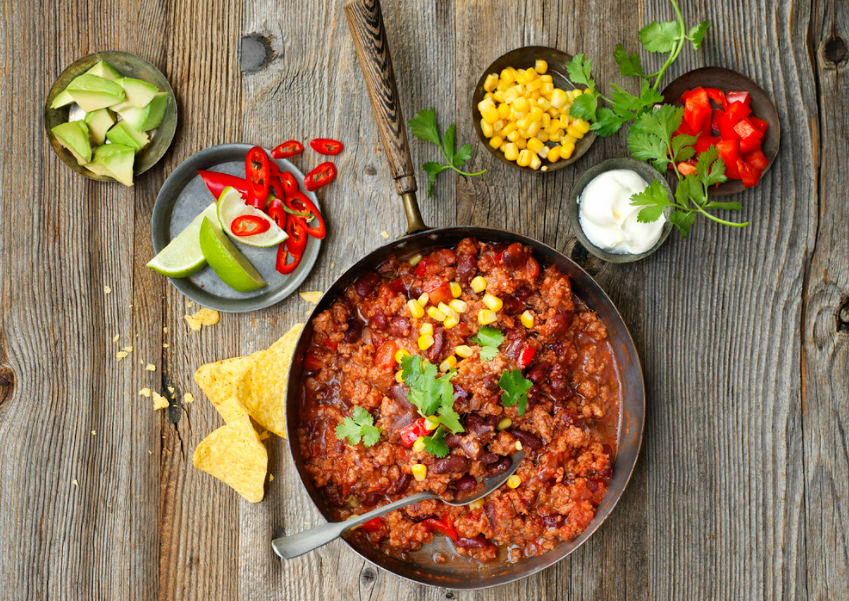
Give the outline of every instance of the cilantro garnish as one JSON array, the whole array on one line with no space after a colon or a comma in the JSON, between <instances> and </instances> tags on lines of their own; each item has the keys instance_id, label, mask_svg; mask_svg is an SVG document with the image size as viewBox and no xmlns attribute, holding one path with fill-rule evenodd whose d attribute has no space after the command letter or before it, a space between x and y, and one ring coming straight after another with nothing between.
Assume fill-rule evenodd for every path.
<instances>
[{"instance_id":1,"label":"cilantro garnish","mask_svg":"<svg viewBox=\"0 0 849 601\"><path fill-rule=\"evenodd\" d=\"M401 361L402 373L402 378L409 389L408 400L417 407L420 414L424 417L429 417L455 434L465 431L460 422L460 417L454 409L454 390L450 380L456 375L456 370L451 370L437 378L438 371L436 366L428 362L423 361L421 355L404 356Z\"/></svg>"},{"instance_id":2,"label":"cilantro garnish","mask_svg":"<svg viewBox=\"0 0 849 601\"><path fill-rule=\"evenodd\" d=\"M496 357L498 353L498 348L505 338L504 334L499 330L495 328L487 326L482 326L476 335L470 341L481 346L480 355L481 360L485 361L489 361Z\"/></svg>"},{"instance_id":3,"label":"cilantro garnish","mask_svg":"<svg viewBox=\"0 0 849 601\"><path fill-rule=\"evenodd\" d=\"M414 136L420 139L437 145L448 164L436 162L427 162L423 164L424 170L429 174L428 187L428 198L432 193L432 186L438 174L446 170L451 169L464 176L476 176L481 175L487 171L485 169L476 173L469 173L459 169L471 158L473 147L469 144L462 145L455 153L455 124L451 124L446 132L443 140L441 141L434 109L427 109L419 111L408 123Z\"/></svg>"},{"instance_id":4,"label":"cilantro garnish","mask_svg":"<svg viewBox=\"0 0 849 601\"><path fill-rule=\"evenodd\" d=\"M504 392L502 399L502 404L506 407L511 407L517 404L517 410L520 416L524 416L528 396L528 392L533 385L531 381L525 378L522 374L521 370L517 368L511 371L507 369L503 372L499 381L499 386Z\"/></svg>"},{"instance_id":5,"label":"cilantro garnish","mask_svg":"<svg viewBox=\"0 0 849 601\"><path fill-rule=\"evenodd\" d=\"M423 437L425 451L439 458L447 456L450 451L450 449L445 441L445 427L441 425L431 435Z\"/></svg>"},{"instance_id":6,"label":"cilantro garnish","mask_svg":"<svg viewBox=\"0 0 849 601\"><path fill-rule=\"evenodd\" d=\"M373 446L379 439L381 432L380 428L375 427L373 417L367 410L361 407L355 407L353 411L352 417L346 417L336 426L335 433L338 440L344 440L346 437L350 445L357 445L362 440L363 444L367 447Z\"/></svg>"}]
</instances>

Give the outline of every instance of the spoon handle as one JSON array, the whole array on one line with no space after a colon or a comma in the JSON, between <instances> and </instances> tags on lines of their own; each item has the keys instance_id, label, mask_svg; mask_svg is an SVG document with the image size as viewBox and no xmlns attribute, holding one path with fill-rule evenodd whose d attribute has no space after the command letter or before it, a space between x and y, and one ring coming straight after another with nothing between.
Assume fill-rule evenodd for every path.
<instances>
[{"instance_id":1,"label":"spoon handle","mask_svg":"<svg viewBox=\"0 0 849 601\"><path fill-rule=\"evenodd\" d=\"M351 528L362 525L370 520L411 504L436 497L435 493L427 492L422 492L399 500L342 522L330 522L293 535L281 537L272 541L272 547L279 556L286 559L292 559L322 546L338 538L342 533Z\"/></svg>"}]
</instances>

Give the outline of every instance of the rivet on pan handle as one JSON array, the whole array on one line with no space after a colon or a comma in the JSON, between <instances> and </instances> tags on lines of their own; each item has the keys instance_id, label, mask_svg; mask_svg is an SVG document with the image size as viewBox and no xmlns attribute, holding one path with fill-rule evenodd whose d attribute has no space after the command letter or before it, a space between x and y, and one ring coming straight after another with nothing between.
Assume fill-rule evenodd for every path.
<instances>
[{"instance_id":1,"label":"rivet on pan handle","mask_svg":"<svg viewBox=\"0 0 849 601\"><path fill-rule=\"evenodd\" d=\"M353 0L345 6L345 12L376 120L379 128L380 136L398 194L402 196L408 224L407 233L430 229L424 223L418 207L415 193L417 188L406 132L406 127L399 101L393 68L379 1L375 0Z\"/></svg>"}]
</instances>

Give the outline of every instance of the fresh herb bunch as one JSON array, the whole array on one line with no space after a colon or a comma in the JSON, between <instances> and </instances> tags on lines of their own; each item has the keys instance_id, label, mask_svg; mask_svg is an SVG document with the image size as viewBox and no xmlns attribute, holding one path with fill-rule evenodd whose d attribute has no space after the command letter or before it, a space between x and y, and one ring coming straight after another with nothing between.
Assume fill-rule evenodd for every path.
<instances>
[{"instance_id":1,"label":"fresh herb bunch","mask_svg":"<svg viewBox=\"0 0 849 601\"><path fill-rule=\"evenodd\" d=\"M521 369L517 369L511 370L505 370L502 374L499 381L499 386L504 393L502 396L502 404L507 407L517 406L517 411L520 416L524 415L526 408L528 392L533 385L533 383L522 375Z\"/></svg>"},{"instance_id":2,"label":"fresh herb bunch","mask_svg":"<svg viewBox=\"0 0 849 601\"><path fill-rule=\"evenodd\" d=\"M374 422L373 417L367 410L361 407L355 407L353 411L352 417L346 417L336 426L335 433L338 440L348 439L349 444L355 445L361 442L367 447L373 446L379 439L381 430L373 425Z\"/></svg>"},{"instance_id":3,"label":"fresh herb bunch","mask_svg":"<svg viewBox=\"0 0 849 601\"><path fill-rule=\"evenodd\" d=\"M450 169L464 176L478 176L484 174L486 169L473 174L460 170L471 157L473 148L471 144L464 144L455 153L455 123L451 124L445 134L444 139L440 137L434 109L426 109L418 112L409 122L412 133L419 139L436 144L440 150L447 163L427 162L423 164L423 168L429 175L427 190L429 198L432 194L432 186L438 174Z\"/></svg>"},{"instance_id":4,"label":"fresh herb bunch","mask_svg":"<svg viewBox=\"0 0 849 601\"><path fill-rule=\"evenodd\" d=\"M409 387L408 400L417 407L420 414L443 426L455 434L465 431L460 422L459 414L454 410L454 389L450 381L457 372L453 369L438 377L437 367L432 363L423 361L421 355L404 356L401 361L402 373L402 378L405 384Z\"/></svg>"},{"instance_id":5,"label":"fresh herb bunch","mask_svg":"<svg viewBox=\"0 0 849 601\"><path fill-rule=\"evenodd\" d=\"M674 135L682 123L684 109L665 104L654 111L642 113L629 132L629 150L634 158L652 163L662 174L671 166L678 178L674 201L670 201L665 189L657 179L646 190L631 197L631 205L642 206L637 218L638 222L645 223L657 221L667 206L674 207L670 219L684 238L688 236L691 225L699 214L720 224L735 227L746 227L748 223L736 223L723 220L708 212L708 209L739 210L743 207L737 202L719 202L709 200L708 192L710 187L726 181L724 162L718 158L718 150L713 146L699 155L694 173L683 177L677 166L679 162L689 160L694 154L697 137L688 135Z\"/></svg>"}]
</instances>

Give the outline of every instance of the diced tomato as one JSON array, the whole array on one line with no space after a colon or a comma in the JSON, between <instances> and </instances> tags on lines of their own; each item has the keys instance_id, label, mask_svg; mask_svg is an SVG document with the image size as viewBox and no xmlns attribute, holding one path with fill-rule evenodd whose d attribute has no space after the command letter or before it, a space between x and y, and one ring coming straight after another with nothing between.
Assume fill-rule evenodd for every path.
<instances>
[{"instance_id":1,"label":"diced tomato","mask_svg":"<svg viewBox=\"0 0 849 601\"><path fill-rule=\"evenodd\" d=\"M725 140L739 140L739 138L734 130L734 126L739 122L739 118L734 114L733 114L727 112L719 119L718 128L719 137Z\"/></svg>"},{"instance_id":2,"label":"diced tomato","mask_svg":"<svg viewBox=\"0 0 849 601\"><path fill-rule=\"evenodd\" d=\"M305 358L304 363L304 367L307 371L311 372L318 371L323 366L322 362L317 359L312 353L308 353Z\"/></svg>"},{"instance_id":3,"label":"diced tomato","mask_svg":"<svg viewBox=\"0 0 849 601\"><path fill-rule=\"evenodd\" d=\"M432 304L437 305L441 302L447 304L454 298L450 289L449 283L440 278L435 278L424 283L422 288L424 292L428 293L429 297L429 302Z\"/></svg>"},{"instance_id":4,"label":"diced tomato","mask_svg":"<svg viewBox=\"0 0 849 601\"><path fill-rule=\"evenodd\" d=\"M703 132L708 128L709 130L712 111L708 102L706 92L704 95L704 104L700 101L701 95L697 96L690 96L686 101L683 119L694 132Z\"/></svg>"},{"instance_id":5,"label":"diced tomato","mask_svg":"<svg viewBox=\"0 0 849 601\"><path fill-rule=\"evenodd\" d=\"M726 96L724 92L718 89L714 88L705 88L705 92L706 92L711 101L724 108L727 104Z\"/></svg>"},{"instance_id":6,"label":"diced tomato","mask_svg":"<svg viewBox=\"0 0 849 601\"><path fill-rule=\"evenodd\" d=\"M426 259L421 259L416 267L415 274L418 276L424 276L427 274L428 260Z\"/></svg>"},{"instance_id":7,"label":"diced tomato","mask_svg":"<svg viewBox=\"0 0 849 601\"><path fill-rule=\"evenodd\" d=\"M769 163L767 158L761 150L757 150L742 157L744 161L756 169L763 171L767 167Z\"/></svg>"},{"instance_id":8,"label":"diced tomato","mask_svg":"<svg viewBox=\"0 0 849 601\"><path fill-rule=\"evenodd\" d=\"M695 165L685 162L679 162L677 166L678 170L681 175L686 176L690 174L695 173L696 169Z\"/></svg>"},{"instance_id":9,"label":"diced tomato","mask_svg":"<svg viewBox=\"0 0 849 601\"><path fill-rule=\"evenodd\" d=\"M525 347L519 354L517 362L524 367L530 364L534 357L536 352L535 348L529 347Z\"/></svg>"},{"instance_id":10,"label":"diced tomato","mask_svg":"<svg viewBox=\"0 0 849 601\"><path fill-rule=\"evenodd\" d=\"M726 93L726 97L729 104L736 102L739 102L743 104L747 107L751 105L751 96L749 92L743 91L730 91Z\"/></svg>"},{"instance_id":11,"label":"diced tomato","mask_svg":"<svg viewBox=\"0 0 849 601\"><path fill-rule=\"evenodd\" d=\"M426 426L426 418L422 417L411 424L399 430L400 439L403 445L408 448L412 446L419 437L427 435L431 432Z\"/></svg>"},{"instance_id":12,"label":"diced tomato","mask_svg":"<svg viewBox=\"0 0 849 601\"><path fill-rule=\"evenodd\" d=\"M738 159L737 164L737 169L740 175L740 179L743 181L745 188L755 187L758 183L762 172L750 165L741 159Z\"/></svg>"},{"instance_id":13,"label":"diced tomato","mask_svg":"<svg viewBox=\"0 0 849 601\"><path fill-rule=\"evenodd\" d=\"M391 367L395 364L394 356L398 347L393 339L382 344L375 353L375 357L374 361L376 366L384 368Z\"/></svg>"},{"instance_id":14,"label":"diced tomato","mask_svg":"<svg viewBox=\"0 0 849 601\"><path fill-rule=\"evenodd\" d=\"M422 522L432 531L437 532L449 537L455 541L458 539L458 534L453 525L453 521L449 516L445 516L443 519L429 518Z\"/></svg>"},{"instance_id":15,"label":"diced tomato","mask_svg":"<svg viewBox=\"0 0 849 601\"><path fill-rule=\"evenodd\" d=\"M749 120L755 129L757 129L760 133L765 134L769 126L769 122L758 118L753 115L749 115Z\"/></svg>"},{"instance_id":16,"label":"diced tomato","mask_svg":"<svg viewBox=\"0 0 849 601\"><path fill-rule=\"evenodd\" d=\"M745 117L748 117L752 112L750 108L746 105L738 101L739 102L729 102L726 112L730 115L734 116L734 123Z\"/></svg>"},{"instance_id":17,"label":"diced tomato","mask_svg":"<svg viewBox=\"0 0 849 601\"><path fill-rule=\"evenodd\" d=\"M697 154L699 154L710 148L711 146L715 146L721 139L718 137L701 135L697 141L695 147Z\"/></svg>"},{"instance_id":18,"label":"diced tomato","mask_svg":"<svg viewBox=\"0 0 849 601\"><path fill-rule=\"evenodd\" d=\"M325 341L325 344L331 351L336 352L336 351L338 347L338 343L334 341L328 336Z\"/></svg>"},{"instance_id":19,"label":"diced tomato","mask_svg":"<svg viewBox=\"0 0 849 601\"><path fill-rule=\"evenodd\" d=\"M724 110L720 109L716 109L713 114L711 125L711 135L716 135L717 137L720 133L720 124L721 120L726 114Z\"/></svg>"},{"instance_id":20,"label":"diced tomato","mask_svg":"<svg viewBox=\"0 0 849 601\"><path fill-rule=\"evenodd\" d=\"M413 281L412 275L404 274L393 280L391 284L390 283L389 288L395 295L402 293L408 293Z\"/></svg>"},{"instance_id":21,"label":"diced tomato","mask_svg":"<svg viewBox=\"0 0 849 601\"><path fill-rule=\"evenodd\" d=\"M737 167L737 161L740 160L739 149L739 142L735 139L723 139L716 145L719 156L725 164L726 168L726 176L731 179L740 179L740 174Z\"/></svg>"},{"instance_id":22,"label":"diced tomato","mask_svg":"<svg viewBox=\"0 0 849 601\"><path fill-rule=\"evenodd\" d=\"M360 527L364 532L371 533L377 531L382 525L382 519L379 517L377 517L364 523Z\"/></svg>"}]
</instances>

